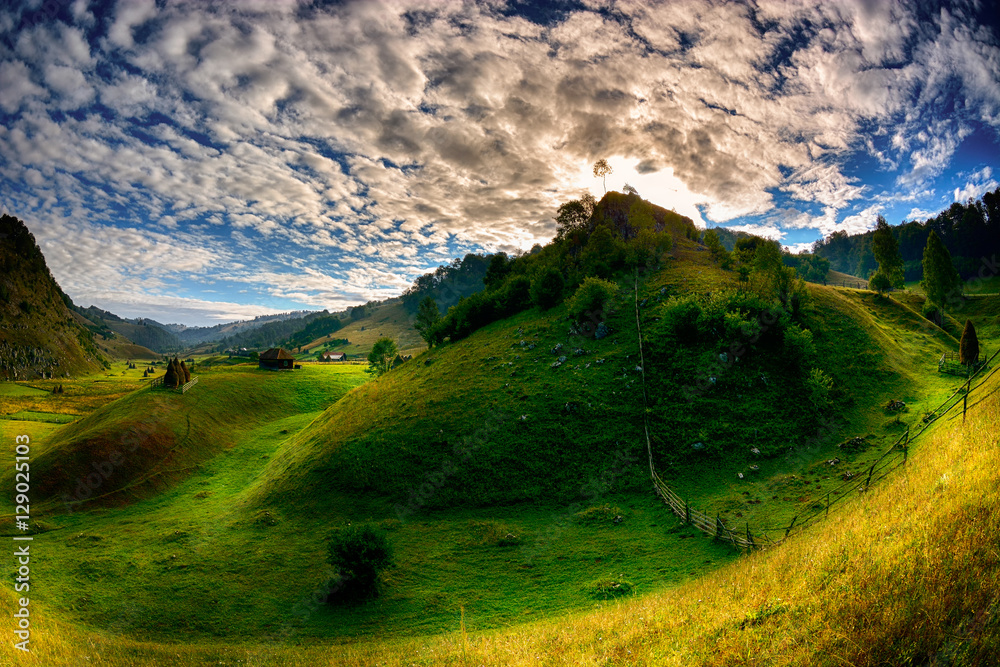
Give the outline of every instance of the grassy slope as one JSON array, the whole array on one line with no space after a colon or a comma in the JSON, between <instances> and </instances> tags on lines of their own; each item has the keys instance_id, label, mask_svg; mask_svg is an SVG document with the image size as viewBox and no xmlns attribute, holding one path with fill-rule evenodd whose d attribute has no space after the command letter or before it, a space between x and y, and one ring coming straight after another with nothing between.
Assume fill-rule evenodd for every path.
<instances>
[{"instance_id":1,"label":"grassy slope","mask_svg":"<svg viewBox=\"0 0 1000 667\"><path fill-rule=\"evenodd\" d=\"M402 354L415 354L427 348L417 331L413 327L413 318L405 309L400 300L394 300L378 307L367 316L356 321L348 321L342 329L326 337L315 340L302 348L302 353L308 353L310 358L315 358L318 353L324 351L342 351L347 353L350 359L365 359L376 340L382 337L392 338ZM327 345L329 338L350 340L348 345Z\"/></svg>"},{"instance_id":2,"label":"grassy slope","mask_svg":"<svg viewBox=\"0 0 1000 667\"><path fill-rule=\"evenodd\" d=\"M625 290L614 337L584 345L590 352L554 370L549 347L559 341L571 349L560 309L541 316L536 311L485 329L466 341L437 350L352 393L320 417L319 403L286 406L266 420L231 435L233 446L166 493L123 509L58 519L60 530L45 534L48 563L38 573L46 585L38 600L77 622L147 637L272 636L287 627L300 638L362 635L382 638L455 629L458 609L466 607L469 627L478 629L549 616L595 605L586 588L594 579L623 574L646 593L710 570L733 555L675 526L666 510L651 500L639 475L640 494L623 495L614 490L629 480L616 463L615 453L631 456L637 422L628 413L637 398L634 381L616 379L631 365L629 293ZM321 536L332 524L368 518L387 520L401 556L386 599L359 611L319 608L296 614L326 575ZM522 475L517 468L557 470L534 489L517 487L507 500L570 492L565 501L476 509L430 510L453 504L456 497L424 475L441 471L452 446L478 433L486 436L465 470L444 475L462 481L455 493L495 492L504 484L479 484L484 475ZM865 305L864 296L832 290L815 294L839 305L829 311L847 333L849 307L898 318L900 330L909 320L890 303ZM664 281L708 289L720 279L715 269L697 258L668 270ZM571 518L577 510L607 502L620 506L627 520L621 527L585 525ZM429 484L415 512L395 525L392 504L372 495L371 488L381 485L405 505L411 492ZM345 447L357 457L396 446L404 455L384 457L392 466L377 476L342 455ZM882 380L889 393L905 381L901 370L907 345L875 360L888 376ZM488 419L492 407L530 416L521 428L537 428L511 437ZM523 537L519 547L500 547L478 536L483 523ZM345 465L363 475L351 491L333 491ZM254 376L236 369L229 380L237 393ZM301 391L317 391L305 374L281 374L302 379ZM570 432L564 443L551 437L552 424ZM580 484L596 482L598 492L580 497ZM877 351L894 336L873 334ZM842 370L861 378L871 364ZM507 446L528 443L535 451L522 453ZM569 395L582 411L565 412ZM390 434L409 433L411 441L391 440ZM522 350L520 339L538 345L534 351ZM851 346L873 347L862 335ZM610 396L621 409L609 416ZM207 657L214 649L185 649ZM626 444L608 447L618 435ZM428 413L441 418L428 425ZM445 451L429 445L448 443Z\"/></svg>"},{"instance_id":3,"label":"grassy slope","mask_svg":"<svg viewBox=\"0 0 1000 667\"><path fill-rule=\"evenodd\" d=\"M110 621L110 631L90 631L66 620L68 615L47 604L33 606L33 654L18 656L17 664L76 665L86 656L88 664L125 666L155 664L341 665L476 665L791 664L797 665L986 664L1000 651L997 601L1000 597L1000 470L994 464L1000 440L1000 377L998 373L972 406L967 422L950 418L939 423L917 446L907 467L779 548L742 558L712 574L672 590L601 607L591 612L496 631L464 634L455 614L450 633L433 638L386 641L381 639L342 646L276 643L160 645L115 634L133 628L136 605L123 600L121 613ZM299 598L297 612L308 621L326 613L322 607ZM0 591L0 614L13 614L15 596L6 588ZM276 628L274 636L297 639L296 627ZM9 641L0 649L13 659Z\"/></svg>"},{"instance_id":4,"label":"grassy slope","mask_svg":"<svg viewBox=\"0 0 1000 667\"><path fill-rule=\"evenodd\" d=\"M199 371L200 385L184 395L172 391L141 389L128 394L62 429L45 443L45 451L34 458L33 467L39 481L33 485L34 501L38 504L59 505L67 493L73 499L101 503L119 504L159 492L190 474L195 467L233 445L245 433L275 418L295 413L301 405L322 400L323 388L305 374L273 373L246 366L220 371ZM98 469L107 471L100 483L94 482L81 490L80 483ZM85 392L85 387L70 387L67 392Z\"/></svg>"}]
</instances>

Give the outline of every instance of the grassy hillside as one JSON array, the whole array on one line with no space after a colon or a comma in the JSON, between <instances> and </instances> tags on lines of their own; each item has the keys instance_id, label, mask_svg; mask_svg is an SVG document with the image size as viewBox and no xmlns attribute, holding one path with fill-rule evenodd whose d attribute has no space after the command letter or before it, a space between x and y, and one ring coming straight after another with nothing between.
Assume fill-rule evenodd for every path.
<instances>
[{"instance_id":1,"label":"grassy hillside","mask_svg":"<svg viewBox=\"0 0 1000 667\"><path fill-rule=\"evenodd\" d=\"M160 492L191 474L199 465L232 446L245 433L273 419L333 402L326 397L329 389L313 375L336 373L336 369L314 369L297 373L273 373L245 366L216 370L196 369L200 383L186 394L161 389L138 389L59 430L46 441L44 452L35 457L32 467L39 481L32 486L36 505L56 509L69 497L73 509L82 504L119 505ZM101 473L101 481L82 485L96 469ZM70 387L71 396L79 390Z\"/></svg>"},{"instance_id":2,"label":"grassy hillside","mask_svg":"<svg viewBox=\"0 0 1000 667\"><path fill-rule=\"evenodd\" d=\"M62 377L95 371L104 364L105 360L95 344L91 333L76 322L67 307L68 299L51 276L33 236L19 219L4 214L0 219L0 379L33 379L51 375Z\"/></svg>"},{"instance_id":3,"label":"grassy hillside","mask_svg":"<svg viewBox=\"0 0 1000 667\"><path fill-rule=\"evenodd\" d=\"M366 316L357 320L345 320L343 328L329 335L312 341L301 348L301 353L313 359L319 353L327 351L342 351L347 353L352 360L365 360L376 340L382 337L392 338L402 354L415 354L427 348L419 334L413 327L413 317L399 300L390 300L371 308ZM330 339L347 339L350 344L330 343Z\"/></svg>"},{"instance_id":4,"label":"grassy hillside","mask_svg":"<svg viewBox=\"0 0 1000 667\"><path fill-rule=\"evenodd\" d=\"M13 662L54 667L81 664L128 666L144 664L391 665L475 664L498 665L662 664L673 665L788 664L792 665L989 664L1000 648L996 601L1000 596L1000 569L995 547L1000 540L1000 472L994 463L1000 439L1000 375L996 373L971 406L967 420L947 419L939 422L912 453L909 464L877 487L847 502L841 510L775 549L749 555L682 586L634 599L600 604L591 611L489 631L475 631L475 611L454 609L446 633L431 637L394 639L383 637L377 611L365 639L335 646L304 641L303 625L336 622L304 587L287 597L284 619L251 640L164 644L149 641L144 627L147 598L120 599L97 632L70 620L101 601L101 576L128 576L131 569L147 567L142 561L119 565L90 556L91 569L78 571L89 592L78 596L76 612L51 601L33 602L33 654L16 656L9 641L0 650ZM163 544L176 544L184 560L174 564L165 558L158 576L170 577L231 528L225 524L206 536L173 534L166 523L156 524ZM108 540L133 539L140 526L133 523L123 538L88 529L64 536L65 548L84 553L102 549ZM13 614L15 594L5 587L0 593L0 613ZM225 598L234 592L228 587L200 593ZM174 589L185 597L199 594L196 590ZM271 529L262 526L255 531L263 538Z\"/></svg>"}]
</instances>

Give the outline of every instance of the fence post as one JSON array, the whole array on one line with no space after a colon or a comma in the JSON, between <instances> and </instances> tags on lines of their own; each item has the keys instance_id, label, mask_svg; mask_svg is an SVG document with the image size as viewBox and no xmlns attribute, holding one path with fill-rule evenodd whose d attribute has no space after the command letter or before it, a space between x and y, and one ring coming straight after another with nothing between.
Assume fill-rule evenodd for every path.
<instances>
[{"instance_id":1,"label":"fence post","mask_svg":"<svg viewBox=\"0 0 1000 667\"><path fill-rule=\"evenodd\" d=\"M756 547L749 529L749 524L747 520L746 525L746 532L747 540L751 548L756 548Z\"/></svg>"},{"instance_id":2,"label":"fence post","mask_svg":"<svg viewBox=\"0 0 1000 667\"><path fill-rule=\"evenodd\" d=\"M827 516L827 518L829 514L830 502L830 493L829 493L827 494L826 495L826 509L825 516Z\"/></svg>"},{"instance_id":3,"label":"fence post","mask_svg":"<svg viewBox=\"0 0 1000 667\"><path fill-rule=\"evenodd\" d=\"M722 518L717 514L716 527L716 532L715 539L722 539L723 532L724 528L721 519Z\"/></svg>"},{"instance_id":4,"label":"fence post","mask_svg":"<svg viewBox=\"0 0 1000 667\"><path fill-rule=\"evenodd\" d=\"M903 445L904 465L907 461L908 457L908 445L910 437L910 427L908 424Z\"/></svg>"},{"instance_id":5,"label":"fence post","mask_svg":"<svg viewBox=\"0 0 1000 667\"><path fill-rule=\"evenodd\" d=\"M796 515L791 522L789 526L786 530L785 533L785 538L787 538L791 530L795 524L797 520L797 515Z\"/></svg>"},{"instance_id":6,"label":"fence post","mask_svg":"<svg viewBox=\"0 0 1000 667\"><path fill-rule=\"evenodd\" d=\"M690 524L691 522L689 501L685 498L685 523Z\"/></svg>"},{"instance_id":7,"label":"fence post","mask_svg":"<svg viewBox=\"0 0 1000 667\"><path fill-rule=\"evenodd\" d=\"M865 485L865 489L866 491L869 487L871 478L873 474L874 470L875 464L873 464L870 469L869 472Z\"/></svg>"}]
</instances>

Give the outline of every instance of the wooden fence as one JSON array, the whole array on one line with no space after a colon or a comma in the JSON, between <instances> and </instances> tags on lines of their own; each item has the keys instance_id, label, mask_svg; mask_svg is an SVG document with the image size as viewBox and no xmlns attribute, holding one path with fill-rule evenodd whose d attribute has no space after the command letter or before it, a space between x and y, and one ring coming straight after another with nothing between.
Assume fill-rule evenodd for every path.
<instances>
[{"instance_id":1,"label":"wooden fence","mask_svg":"<svg viewBox=\"0 0 1000 667\"><path fill-rule=\"evenodd\" d=\"M190 381L181 386L175 389L183 394L198 383L198 376L192 376ZM164 379L165 375L162 375L155 378L151 381L149 386L151 389L164 386Z\"/></svg>"},{"instance_id":2,"label":"wooden fence","mask_svg":"<svg viewBox=\"0 0 1000 667\"><path fill-rule=\"evenodd\" d=\"M981 353L973 364L966 364L962 363L959 353L951 352L943 353L938 363L938 368L939 372L966 377L974 371L979 370L986 362L986 355Z\"/></svg>"},{"instance_id":3,"label":"wooden fence","mask_svg":"<svg viewBox=\"0 0 1000 667\"><path fill-rule=\"evenodd\" d=\"M910 443L928 429L930 425L961 405L963 418L967 410L968 399L973 390L982 386L997 369L984 376L976 386L972 386L973 381L984 372L1000 352L1000 348L991 357L976 368L965 383L937 408L924 416L920 423L911 431L910 427L865 470L847 480L841 485L828 491L823 498L812 503L807 510L795 516L787 526L768 527L752 529L747 521L742 528L727 526L719 515L714 518L694 508L662 480L655 470L648 421L648 409L644 371L641 376L644 408L644 425L651 478L655 492L682 521L715 538L741 549L754 549L777 545L787 538L829 515L831 507L866 490L907 462ZM638 295L638 274L635 276L635 313L639 342L640 364L643 369L647 368L644 359Z\"/></svg>"}]
</instances>

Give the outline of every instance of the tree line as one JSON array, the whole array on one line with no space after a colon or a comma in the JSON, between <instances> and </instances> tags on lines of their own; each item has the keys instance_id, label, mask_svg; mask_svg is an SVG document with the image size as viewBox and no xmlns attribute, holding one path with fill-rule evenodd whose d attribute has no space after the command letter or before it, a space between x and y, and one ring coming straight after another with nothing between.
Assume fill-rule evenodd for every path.
<instances>
[{"instance_id":1,"label":"tree line","mask_svg":"<svg viewBox=\"0 0 1000 667\"><path fill-rule=\"evenodd\" d=\"M924 277L923 254L931 234L935 234L951 256L954 268L963 279L977 275L984 255L988 257L1000 251L1000 187L994 191L985 193L980 199L969 199L966 203L956 202L936 216L923 222L912 221L889 227L889 232L898 245L902 261L903 278L907 281L920 280ZM852 236L843 231L838 231L813 245L813 253L829 260L833 269L856 276L868 276L878 265L875 255L876 229Z\"/></svg>"}]
</instances>

